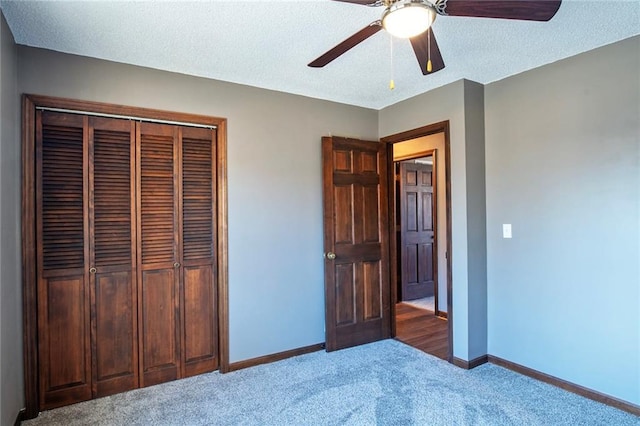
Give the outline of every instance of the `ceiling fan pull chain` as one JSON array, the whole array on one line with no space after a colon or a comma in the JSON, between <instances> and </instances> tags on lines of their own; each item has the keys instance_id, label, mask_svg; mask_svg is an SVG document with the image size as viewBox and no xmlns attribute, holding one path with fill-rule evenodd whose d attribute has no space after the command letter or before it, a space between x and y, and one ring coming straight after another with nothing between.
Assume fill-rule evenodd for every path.
<instances>
[{"instance_id":1,"label":"ceiling fan pull chain","mask_svg":"<svg viewBox=\"0 0 640 426\"><path fill-rule=\"evenodd\" d=\"M427 72L432 72L431 50L431 28L430 28L426 31L428 31L428 55L427 68Z\"/></svg>"},{"instance_id":2,"label":"ceiling fan pull chain","mask_svg":"<svg viewBox=\"0 0 640 426\"><path fill-rule=\"evenodd\" d=\"M394 90L395 86L394 77L393 56L393 37L389 35L390 45L390 72L391 76L390 80L389 87L390 90Z\"/></svg>"}]
</instances>

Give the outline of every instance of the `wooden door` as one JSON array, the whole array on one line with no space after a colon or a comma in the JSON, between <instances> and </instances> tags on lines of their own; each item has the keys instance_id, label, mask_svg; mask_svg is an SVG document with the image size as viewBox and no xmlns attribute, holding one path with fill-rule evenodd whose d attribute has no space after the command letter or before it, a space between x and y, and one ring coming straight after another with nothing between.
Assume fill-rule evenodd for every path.
<instances>
[{"instance_id":1,"label":"wooden door","mask_svg":"<svg viewBox=\"0 0 640 426\"><path fill-rule=\"evenodd\" d=\"M175 164L179 164L178 126L142 122L138 124L137 182L138 202L137 210L138 220L137 263L138 285L138 314L140 378L140 386L148 386L182 377L180 369L180 356L179 258L180 249L179 230L179 171Z\"/></svg>"},{"instance_id":2,"label":"wooden door","mask_svg":"<svg viewBox=\"0 0 640 426\"><path fill-rule=\"evenodd\" d=\"M38 236L37 253L38 331L39 386L40 408L47 409L91 398L90 300L88 262L89 253L88 210L88 189L87 184L88 166L87 138L88 118L77 115L37 111L36 119L36 231Z\"/></svg>"},{"instance_id":3,"label":"wooden door","mask_svg":"<svg viewBox=\"0 0 640 426\"><path fill-rule=\"evenodd\" d=\"M218 366L217 301L216 287L213 276L216 263L214 242L216 241L215 230L216 219L215 190L216 184L214 175L216 130L199 128L181 127L180 132L181 160L181 188L180 235L182 252L178 261L182 265L179 269L181 286L182 338L182 362L185 377L215 370Z\"/></svg>"},{"instance_id":4,"label":"wooden door","mask_svg":"<svg viewBox=\"0 0 640 426\"><path fill-rule=\"evenodd\" d=\"M400 163L400 189L399 193L400 209L401 300L412 300L434 295L435 288L434 227L434 199L432 166L409 161Z\"/></svg>"},{"instance_id":5,"label":"wooden door","mask_svg":"<svg viewBox=\"0 0 640 426\"><path fill-rule=\"evenodd\" d=\"M390 337L389 270L386 147L380 143L326 136L322 141L323 160L324 230L325 262L326 348L330 351L383 339Z\"/></svg>"},{"instance_id":6,"label":"wooden door","mask_svg":"<svg viewBox=\"0 0 640 426\"><path fill-rule=\"evenodd\" d=\"M124 120L89 117L89 186L91 195L89 199L90 237L90 281L92 308L93 397L99 397L138 388L136 295L135 216L135 178L135 122Z\"/></svg>"},{"instance_id":7,"label":"wooden door","mask_svg":"<svg viewBox=\"0 0 640 426\"><path fill-rule=\"evenodd\" d=\"M214 270L216 263L214 242L216 217L214 168L216 130L147 123L139 123L139 130L139 248L139 315L141 387L215 370L218 366L217 300Z\"/></svg>"}]
</instances>

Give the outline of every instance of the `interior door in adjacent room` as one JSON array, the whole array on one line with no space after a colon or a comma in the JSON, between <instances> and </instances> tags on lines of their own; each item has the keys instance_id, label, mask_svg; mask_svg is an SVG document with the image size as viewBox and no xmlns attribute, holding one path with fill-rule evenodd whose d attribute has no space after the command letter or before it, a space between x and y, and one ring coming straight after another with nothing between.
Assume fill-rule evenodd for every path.
<instances>
[{"instance_id":1,"label":"interior door in adjacent room","mask_svg":"<svg viewBox=\"0 0 640 426\"><path fill-rule=\"evenodd\" d=\"M387 161L386 146L382 143L335 137L322 138L325 271L325 293L326 349L330 351L366 343L390 337L389 275Z\"/></svg>"},{"instance_id":2,"label":"interior door in adjacent room","mask_svg":"<svg viewBox=\"0 0 640 426\"><path fill-rule=\"evenodd\" d=\"M403 161L399 163L399 187L400 247L401 301L408 301L433 296L435 291L435 268L436 262L434 246L434 224L435 213L433 175L433 155L423 159Z\"/></svg>"}]
</instances>

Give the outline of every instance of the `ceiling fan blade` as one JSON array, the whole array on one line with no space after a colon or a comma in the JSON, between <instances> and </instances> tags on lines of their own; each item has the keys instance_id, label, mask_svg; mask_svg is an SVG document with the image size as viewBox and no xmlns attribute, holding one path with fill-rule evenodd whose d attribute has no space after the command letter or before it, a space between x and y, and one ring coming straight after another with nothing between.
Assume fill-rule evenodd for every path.
<instances>
[{"instance_id":1,"label":"ceiling fan blade","mask_svg":"<svg viewBox=\"0 0 640 426\"><path fill-rule=\"evenodd\" d=\"M384 1L382 0L333 0L336 1L343 2L361 5L375 7L384 5Z\"/></svg>"},{"instance_id":2,"label":"ceiling fan blade","mask_svg":"<svg viewBox=\"0 0 640 426\"><path fill-rule=\"evenodd\" d=\"M443 69L445 65L438 46L433 32L431 28L421 34L410 39L413 48L421 70L424 75L432 74ZM430 56L432 66L431 71L426 70L429 59ZM429 44L430 46L430 53L429 50Z\"/></svg>"},{"instance_id":3,"label":"ceiling fan blade","mask_svg":"<svg viewBox=\"0 0 640 426\"><path fill-rule=\"evenodd\" d=\"M439 0L436 4L441 2L444 9L443 15L456 16L494 18L538 21L548 21L555 15L561 4L561 0L449 0L443 1ZM436 7L438 11L443 10Z\"/></svg>"},{"instance_id":4,"label":"ceiling fan blade","mask_svg":"<svg viewBox=\"0 0 640 426\"><path fill-rule=\"evenodd\" d=\"M315 68L323 67L337 58L349 50L373 35L382 29L380 21L375 21L331 49L307 65L310 67L317 67Z\"/></svg>"}]
</instances>

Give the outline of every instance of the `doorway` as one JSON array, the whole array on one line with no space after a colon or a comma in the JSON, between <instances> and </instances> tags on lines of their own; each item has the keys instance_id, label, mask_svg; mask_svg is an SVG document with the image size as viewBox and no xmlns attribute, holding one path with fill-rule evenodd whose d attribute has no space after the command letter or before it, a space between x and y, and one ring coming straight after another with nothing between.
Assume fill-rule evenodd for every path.
<instances>
[{"instance_id":1,"label":"doorway","mask_svg":"<svg viewBox=\"0 0 640 426\"><path fill-rule=\"evenodd\" d=\"M438 308L434 308L431 318L439 325L437 334L444 345L436 355L453 362L451 253L450 162L449 121L445 121L383 138L380 142L338 137L322 137L325 291L325 334L327 352L393 337L400 338L398 331L402 331L404 326L396 318L398 295L398 243L396 235L396 207L394 161L394 146L436 135L443 141L441 146L430 148L436 168L445 175L438 178L434 186L444 192L444 198L439 204L438 214L431 217L438 222L437 259L431 267L439 272L432 281L440 283ZM434 332L415 315L409 314L415 324L410 327L419 334L416 338L426 343L434 341ZM434 316L435 312L446 313L446 319ZM423 153L416 155L415 151L411 154L418 158L428 156Z\"/></svg>"},{"instance_id":2,"label":"doorway","mask_svg":"<svg viewBox=\"0 0 640 426\"><path fill-rule=\"evenodd\" d=\"M389 172L389 206L390 240L392 331L396 339L449 362L453 359L452 335L451 282L451 235L449 141L448 122L443 122L384 138L381 141L388 143Z\"/></svg>"}]
</instances>

